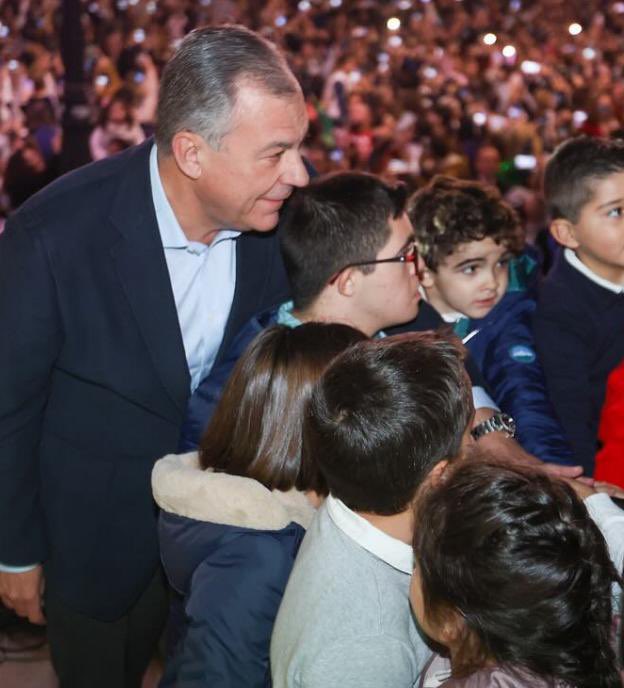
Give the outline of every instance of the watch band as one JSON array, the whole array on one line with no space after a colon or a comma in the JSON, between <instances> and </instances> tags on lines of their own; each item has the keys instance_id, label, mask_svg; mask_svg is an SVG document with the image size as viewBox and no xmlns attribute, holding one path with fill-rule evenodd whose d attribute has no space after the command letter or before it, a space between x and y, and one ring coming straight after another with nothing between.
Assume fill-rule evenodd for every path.
<instances>
[{"instance_id":1,"label":"watch band","mask_svg":"<svg viewBox=\"0 0 624 688\"><path fill-rule=\"evenodd\" d=\"M501 432L505 433L507 437L511 438L515 437L516 431L516 424L513 418L507 414L498 412L480 423L471 430L472 437L476 440L483 436L492 432Z\"/></svg>"}]
</instances>

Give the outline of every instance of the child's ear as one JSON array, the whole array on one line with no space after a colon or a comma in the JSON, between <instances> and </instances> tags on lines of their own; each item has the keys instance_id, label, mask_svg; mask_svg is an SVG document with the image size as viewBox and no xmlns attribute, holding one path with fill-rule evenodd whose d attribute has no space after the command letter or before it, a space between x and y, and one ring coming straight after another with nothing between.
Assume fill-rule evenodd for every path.
<instances>
[{"instance_id":1,"label":"child's ear","mask_svg":"<svg viewBox=\"0 0 624 688\"><path fill-rule=\"evenodd\" d=\"M430 483L432 487L437 487L440 483L444 481L446 472L449 466L448 460L441 460L433 467L427 477L427 479Z\"/></svg>"},{"instance_id":2,"label":"child's ear","mask_svg":"<svg viewBox=\"0 0 624 688\"><path fill-rule=\"evenodd\" d=\"M572 249L576 249L579 245L579 243L576 239L574 226L570 221L563 218L557 218L551 222L550 231L554 239L562 246Z\"/></svg>"},{"instance_id":3,"label":"child's ear","mask_svg":"<svg viewBox=\"0 0 624 688\"><path fill-rule=\"evenodd\" d=\"M351 297L355 292L355 283L356 277L355 272L352 268L347 268L341 272L336 281L336 285L339 292L342 296Z\"/></svg>"},{"instance_id":4,"label":"child's ear","mask_svg":"<svg viewBox=\"0 0 624 688\"><path fill-rule=\"evenodd\" d=\"M434 275L433 271L428 268L429 267L424 266L420 275L420 283L426 290L435 286L434 279Z\"/></svg>"}]
</instances>

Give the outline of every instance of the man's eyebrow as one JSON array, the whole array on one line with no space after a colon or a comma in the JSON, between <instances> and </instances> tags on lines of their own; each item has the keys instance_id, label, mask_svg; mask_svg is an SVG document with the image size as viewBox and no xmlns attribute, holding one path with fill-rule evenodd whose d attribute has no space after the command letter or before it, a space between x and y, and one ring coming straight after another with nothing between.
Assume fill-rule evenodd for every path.
<instances>
[{"instance_id":1,"label":"man's eyebrow","mask_svg":"<svg viewBox=\"0 0 624 688\"><path fill-rule=\"evenodd\" d=\"M624 203L624 198L618 198L613 200L606 202L602 204L597 207L597 210L601 210L612 205Z\"/></svg>"},{"instance_id":2,"label":"man's eyebrow","mask_svg":"<svg viewBox=\"0 0 624 688\"><path fill-rule=\"evenodd\" d=\"M296 141L275 141L271 142L258 151L262 153L266 152L270 150L278 148L283 150L287 150L300 145L304 141L308 134L309 124L303 136L300 140Z\"/></svg>"}]
</instances>

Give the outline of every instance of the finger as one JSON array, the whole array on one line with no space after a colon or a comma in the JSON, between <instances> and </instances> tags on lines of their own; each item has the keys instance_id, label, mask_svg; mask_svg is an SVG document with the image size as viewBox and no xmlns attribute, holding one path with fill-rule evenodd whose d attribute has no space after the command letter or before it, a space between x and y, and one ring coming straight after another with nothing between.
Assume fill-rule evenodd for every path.
<instances>
[{"instance_id":1,"label":"finger","mask_svg":"<svg viewBox=\"0 0 624 688\"><path fill-rule=\"evenodd\" d=\"M589 486L595 486L595 482L592 478L585 476L581 476L575 479Z\"/></svg>"}]
</instances>

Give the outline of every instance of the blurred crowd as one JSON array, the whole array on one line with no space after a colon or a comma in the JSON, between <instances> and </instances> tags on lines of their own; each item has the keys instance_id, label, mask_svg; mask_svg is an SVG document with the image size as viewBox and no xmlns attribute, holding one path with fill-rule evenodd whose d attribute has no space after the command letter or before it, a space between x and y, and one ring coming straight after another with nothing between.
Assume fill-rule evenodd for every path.
<instances>
[{"instance_id":1,"label":"blurred crowd","mask_svg":"<svg viewBox=\"0 0 624 688\"><path fill-rule=\"evenodd\" d=\"M529 241L535 241L545 224L538 188L545 158L561 140L577 133L619 137L624 115L624 52L620 50L624 27L624 2L585 0L258 0L83 0L82 25L85 40L84 71L88 88L91 129L89 148L91 159L100 159L139 142L153 132L159 72L184 34L194 27L210 23L237 22L264 33L286 52L305 92L311 123L305 152L319 171L357 168L404 180L413 189L438 173L496 183L525 220ZM64 78L60 39L63 0L4 0L0 5L0 177L3 181L0 212L3 216L60 173Z\"/></svg>"}]
</instances>

